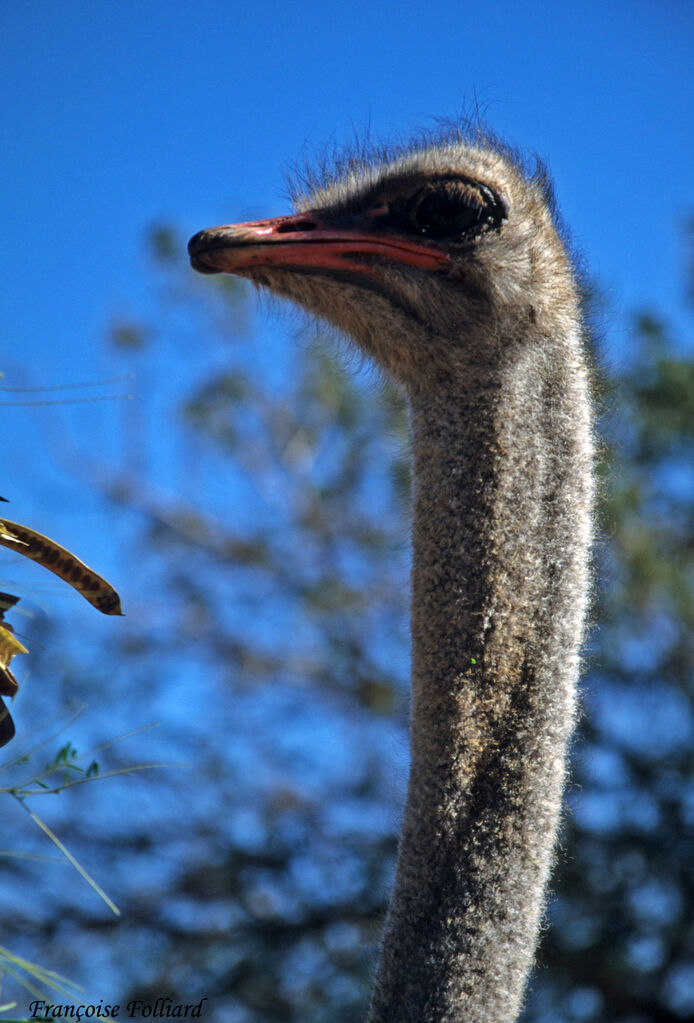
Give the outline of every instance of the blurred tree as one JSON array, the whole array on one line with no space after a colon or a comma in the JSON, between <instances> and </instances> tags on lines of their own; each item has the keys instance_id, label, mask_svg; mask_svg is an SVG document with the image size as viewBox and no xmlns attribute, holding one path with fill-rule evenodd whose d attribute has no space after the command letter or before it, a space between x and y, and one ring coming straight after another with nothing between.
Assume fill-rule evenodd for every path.
<instances>
[{"instance_id":1,"label":"blurred tree","mask_svg":"<svg viewBox=\"0 0 694 1023\"><path fill-rule=\"evenodd\" d=\"M571 808L555 885L557 892L541 957L547 968L538 975L526 1019L607 1020L625 1023L694 1020L694 621L694 466L691 455L694 438L694 363L691 344L678 350L663 319L643 312L635 317L628 356L611 376L608 409L603 421L604 461L595 617L569 803Z\"/></svg>"},{"instance_id":2,"label":"blurred tree","mask_svg":"<svg viewBox=\"0 0 694 1023\"><path fill-rule=\"evenodd\" d=\"M184 241L162 226L150 238L159 277L158 303L145 324L119 320L109 333L113 360L138 375L138 404L122 411L119 461L74 452L75 463L109 498L128 535L122 575L132 580L126 632L120 647L76 670L66 651L50 671L63 680L62 697L89 694L101 736L108 713L117 733L159 717L163 725L145 740L152 759L189 761L193 770L160 772L106 800L94 785L71 796L71 836L124 913L116 922L91 900L59 891L51 872L22 864L20 876L51 896L17 918L16 940L51 962L108 1002L163 996L190 1003L206 996L208 1023L350 1023L364 1018L373 956L391 880L407 766L408 483L405 412L391 388L336 361L320 337L289 344L267 325L261 343L246 292L234 279L198 279L180 264ZM524 1017L525 1023L650 1023L694 1019L694 689L693 506L694 359L674 347L665 322L644 313L634 323L626 364L604 372L602 526L597 549L598 581L570 803L546 930Z\"/></svg>"}]
</instances>

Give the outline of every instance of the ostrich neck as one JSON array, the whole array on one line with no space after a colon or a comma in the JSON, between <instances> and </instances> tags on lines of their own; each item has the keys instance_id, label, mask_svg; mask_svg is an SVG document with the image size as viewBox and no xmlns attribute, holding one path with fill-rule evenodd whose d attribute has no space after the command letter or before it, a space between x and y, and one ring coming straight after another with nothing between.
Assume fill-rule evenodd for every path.
<instances>
[{"instance_id":1,"label":"ostrich neck","mask_svg":"<svg viewBox=\"0 0 694 1023\"><path fill-rule=\"evenodd\" d=\"M412 603L413 654L410 779L393 897L387 918L369 1023L507 1023L516 1019L533 954L561 803L566 748L573 720L578 659L585 609L591 502L591 453L586 382L576 339L525 346L480 387L461 381L447 393L411 396L414 504Z\"/></svg>"}]
</instances>

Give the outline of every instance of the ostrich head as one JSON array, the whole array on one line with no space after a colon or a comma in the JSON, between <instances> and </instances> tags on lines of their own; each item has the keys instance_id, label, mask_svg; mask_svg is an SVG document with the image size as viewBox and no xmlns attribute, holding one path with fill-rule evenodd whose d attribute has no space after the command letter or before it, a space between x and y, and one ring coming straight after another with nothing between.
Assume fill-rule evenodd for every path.
<instances>
[{"instance_id":1,"label":"ostrich head","mask_svg":"<svg viewBox=\"0 0 694 1023\"><path fill-rule=\"evenodd\" d=\"M590 413L576 285L543 176L528 174L510 151L491 140L459 134L353 166L298 198L292 216L202 231L189 242L192 265L203 273L227 272L247 277L338 327L405 389L410 410L413 466L412 657L411 768L394 891L386 922L369 1023L509 1023L516 1018L536 938L559 813L567 742L571 729L587 592L592 493Z\"/></svg>"},{"instance_id":2,"label":"ostrich head","mask_svg":"<svg viewBox=\"0 0 694 1023\"><path fill-rule=\"evenodd\" d=\"M551 196L543 174L528 175L503 146L473 145L461 138L442 144L431 143L387 161L361 162L337 180L314 187L297 198L294 215L208 229L193 236L188 247L193 267L204 273L225 272L247 277L331 323L357 343L382 368L412 392L446 381L477 378L476 369L504 365L513 338L562 336L576 316L574 288L565 251L557 233Z\"/></svg>"}]
</instances>

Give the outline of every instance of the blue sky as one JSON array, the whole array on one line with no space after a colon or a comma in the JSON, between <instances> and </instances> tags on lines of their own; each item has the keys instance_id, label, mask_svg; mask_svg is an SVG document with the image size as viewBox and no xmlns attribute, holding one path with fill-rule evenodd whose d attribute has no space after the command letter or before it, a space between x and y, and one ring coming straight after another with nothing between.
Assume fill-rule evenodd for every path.
<instances>
[{"instance_id":1,"label":"blue sky","mask_svg":"<svg viewBox=\"0 0 694 1023\"><path fill-rule=\"evenodd\" d=\"M136 304L142 291L142 233L155 217L171 218L189 232L218 221L287 210L282 172L303 155L369 126L375 136L389 136L440 116L454 116L476 97L497 132L547 158L555 176L560 202L576 240L621 311L643 300L676 309L681 298L680 218L694 207L694 6L688 0L528 3L411 2L339 3L323 0L203 0L173 4L159 0L103 0L99 2L25 0L4 6L0 16L3 141L0 167L5 205L5 245L3 253L3 352L37 359L33 379L74 378L75 359L87 370L104 321L119 307Z\"/></svg>"},{"instance_id":2,"label":"blue sky","mask_svg":"<svg viewBox=\"0 0 694 1023\"><path fill-rule=\"evenodd\" d=\"M560 204L576 243L610 299L606 348L612 358L628 359L627 313L645 303L669 313L684 335L682 221L694 211L694 6L689 0L534 3L389 0L369 4L306 0L198 0L194 2L28 0L3 6L0 16L0 74L3 102L0 160L6 243L2 249L3 312L0 331L4 385L69 383L109 375L102 341L105 326L119 313L136 317L147 301L148 271L142 235L154 220L172 221L186 235L211 224L286 212L284 172L296 162L368 129L374 137L393 137L439 117L454 117L476 101L497 133L547 159L554 175ZM60 538L69 545L93 529L97 509L84 492L77 497L56 453L42 445L59 437L66 417L87 440L113 430L111 405L77 405L73 410L0 408L6 437L4 483L14 516L50 533L60 516ZM103 538L83 555L105 557Z\"/></svg>"}]
</instances>

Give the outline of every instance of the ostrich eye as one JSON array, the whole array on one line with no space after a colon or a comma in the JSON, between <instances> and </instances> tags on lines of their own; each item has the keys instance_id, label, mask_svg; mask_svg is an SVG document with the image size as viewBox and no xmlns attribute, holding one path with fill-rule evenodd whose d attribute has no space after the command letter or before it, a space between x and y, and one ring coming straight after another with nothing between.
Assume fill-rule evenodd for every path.
<instances>
[{"instance_id":1,"label":"ostrich eye","mask_svg":"<svg viewBox=\"0 0 694 1023\"><path fill-rule=\"evenodd\" d=\"M435 238L452 238L461 235L483 222L484 208L477 206L471 206L461 202L458 197L434 192L426 196L416 208L414 218L417 225L423 233Z\"/></svg>"},{"instance_id":2,"label":"ostrich eye","mask_svg":"<svg viewBox=\"0 0 694 1023\"><path fill-rule=\"evenodd\" d=\"M422 189L413 199L410 220L418 232L434 239L455 241L477 234L484 227L497 225L499 221L499 204L492 192L484 186L457 180L439 182L435 186Z\"/></svg>"}]
</instances>

